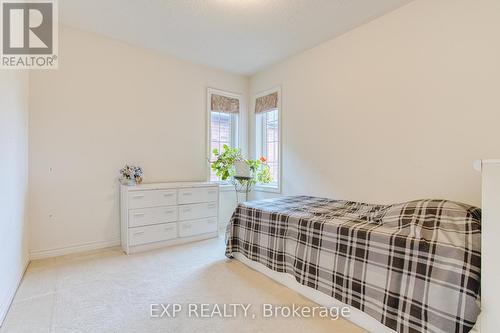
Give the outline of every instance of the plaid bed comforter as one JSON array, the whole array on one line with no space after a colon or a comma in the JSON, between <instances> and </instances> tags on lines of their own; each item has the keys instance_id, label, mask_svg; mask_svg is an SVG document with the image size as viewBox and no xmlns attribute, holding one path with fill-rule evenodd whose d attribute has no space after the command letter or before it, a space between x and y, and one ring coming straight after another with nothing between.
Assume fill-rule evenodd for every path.
<instances>
[{"instance_id":1,"label":"plaid bed comforter","mask_svg":"<svg viewBox=\"0 0 500 333\"><path fill-rule=\"evenodd\" d=\"M473 327L479 313L480 271L480 227L481 212L479 208L444 200L421 200L392 205L374 205L304 196L297 196L243 203L236 208L227 230L226 256L231 258L233 253L239 252L249 259L260 263L275 271L293 275L298 282L331 296L344 303L361 310L397 332L467 332Z\"/></svg>"}]
</instances>

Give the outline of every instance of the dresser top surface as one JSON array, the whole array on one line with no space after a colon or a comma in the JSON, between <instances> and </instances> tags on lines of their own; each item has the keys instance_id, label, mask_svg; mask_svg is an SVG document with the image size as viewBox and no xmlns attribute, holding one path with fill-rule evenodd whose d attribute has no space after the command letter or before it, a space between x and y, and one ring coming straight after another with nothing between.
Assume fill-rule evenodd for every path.
<instances>
[{"instance_id":1,"label":"dresser top surface","mask_svg":"<svg viewBox=\"0 0 500 333\"><path fill-rule=\"evenodd\" d=\"M134 185L127 185L121 184L121 188L128 191L151 190L160 189L181 188L204 187L218 187L220 184L209 182L189 182L170 182L150 183L146 183Z\"/></svg>"}]
</instances>

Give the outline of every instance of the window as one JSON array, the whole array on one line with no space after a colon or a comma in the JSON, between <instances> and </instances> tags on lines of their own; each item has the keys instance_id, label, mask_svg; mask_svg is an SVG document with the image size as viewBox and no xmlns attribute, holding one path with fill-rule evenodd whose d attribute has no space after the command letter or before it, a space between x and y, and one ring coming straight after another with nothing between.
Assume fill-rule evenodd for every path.
<instances>
[{"instance_id":1,"label":"window","mask_svg":"<svg viewBox=\"0 0 500 333\"><path fill-rule=\"evenodd\" d=\"M280 128L279 89L275 89L258 95L255 100L256 137L256 158L265 157L273 179L272 183L266 184L259 184L260 190L280 191L281 163L281 143Z\"/></svg>"},{"instance_id":2,"label":"window","mask_svg":"<svg viewBox=\"0 0 500 333\"><path fill-rule=\"evenodd\" d=\"M208 118L208 157L211 162L216 158L213 154L213 149L223 150L223 146L227 145L231 147L238 147L238 125L239 111L241 103L241 96L213 89L208 89L208 109L209 113ZM209 165L209 181L220 181L219 177L212 171Z\"/></svg>"}]
</instances>

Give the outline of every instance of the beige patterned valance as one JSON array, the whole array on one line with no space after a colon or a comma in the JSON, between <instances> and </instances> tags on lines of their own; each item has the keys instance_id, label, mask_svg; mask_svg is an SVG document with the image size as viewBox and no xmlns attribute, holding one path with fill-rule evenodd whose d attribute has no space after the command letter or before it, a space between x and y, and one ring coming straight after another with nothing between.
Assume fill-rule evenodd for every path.
<instances>
[{"instance_id":1,"label":"beige patterned valance","mask_svg":"<svg viewBox=\"0 0 500 333\"><path fill-rule=\"evenodd\" d=\"M239 113L239 99L213 94L211 96L211 111L217 112L228 113Z\"/></svg>"},{"instance_id":2,"label":"beige patterned valance","mask_svg":"<svg viewBox=\"0 0 500 333\"><path fill-rule=\"evenodd\" d=\"M261 113L265 112L270 111L277 108L278 106L278 94L279 93L275 92L268 95L263 96L256 99L255 109L255 113Z\"/></svg>"}]
</instances>

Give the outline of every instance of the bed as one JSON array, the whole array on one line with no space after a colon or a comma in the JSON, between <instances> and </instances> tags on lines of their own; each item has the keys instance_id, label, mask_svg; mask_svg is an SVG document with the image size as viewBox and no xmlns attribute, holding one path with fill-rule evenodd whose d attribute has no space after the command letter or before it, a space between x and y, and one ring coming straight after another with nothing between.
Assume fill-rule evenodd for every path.
<instances>
[{"instance_id":1,"label":"bed","mask_svg":"<svg viewBox=\"0 0 500 333\"><path fill-rule=\"evenodd\" d=\"M292 277L304 288L336 300L362 312L371 317L390 331L405 332L469 332L474 325L480 312L481 210L473 206L446 200L419 200L391 205L377 205L305 196L293 196L242 203L236 208L227 229L226 240L226 256L230 258L236 257L247 263L260 265L273 274L285 274Z\"/></svg>"}]
</instances>

